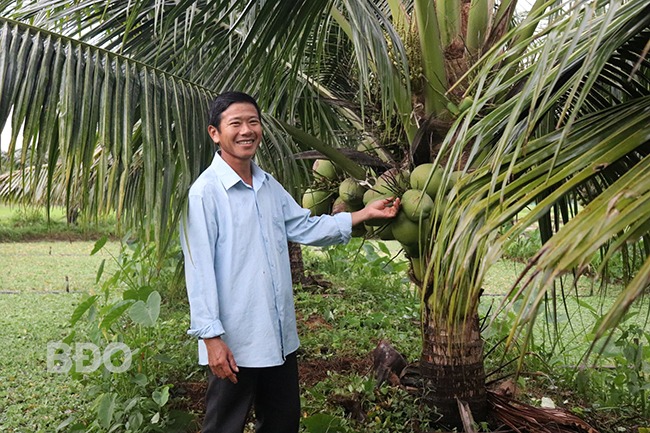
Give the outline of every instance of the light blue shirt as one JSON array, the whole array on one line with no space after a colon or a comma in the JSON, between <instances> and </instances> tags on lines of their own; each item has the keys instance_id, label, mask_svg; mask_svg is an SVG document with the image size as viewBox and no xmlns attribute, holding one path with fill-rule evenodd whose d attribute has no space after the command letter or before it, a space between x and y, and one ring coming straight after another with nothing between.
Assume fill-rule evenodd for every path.
<instances>
[{"instance_id":1,"label":"light blue shirt","mask_svg":"<svg viewBox=\"0 0 650 433\"><path fill-rule=\"evenodd\" d=\"M185 224L181 224L181 241L185 259L185 272L191 319L189 334L199 338L199 363L204 365L208 363L205 343L200 339L221 336L233 353L236 363L243 367L264 367L281 365L287 355L297 350L299 344L296 323L290 265L287 241L318 246L349 242L352 218L349 213L311 217L309 211L300 207L285 189L270 175L253 163L253 187L247 185L219 155L215 154L212 164L200 175L189 190L189 207Z\"/></svg>"}]
</instances>

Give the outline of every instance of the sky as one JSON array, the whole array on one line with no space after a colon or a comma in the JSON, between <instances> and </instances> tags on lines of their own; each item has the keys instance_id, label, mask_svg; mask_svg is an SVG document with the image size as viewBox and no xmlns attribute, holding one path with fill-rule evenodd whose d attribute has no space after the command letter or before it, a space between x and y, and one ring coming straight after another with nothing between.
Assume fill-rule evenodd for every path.
<instances>
[{"instance_id":1,"label":"sky","mask_svg":"<svg viewBox=\"0 0 650 433\"><path fill-rule=\"evenodd\" d=\"M8 148L11 136L11 121L12 113L10 113L4 128L0 136L0 147L2 151L6 151ZM18 137L16 148L20 148L22 145L22 131L20 131Z\"/></svg>"},{"instance_id":2,"label":"sky","mask_svg":"<svg viewBox=\"0 0 650 433\"><path fill-rule=\"evenodd\" d=\"M0 136L0 143L1 149L2 151L6 151L7 149L10 137L10 127L5 127Z\"/></svg>"}]
</instances>

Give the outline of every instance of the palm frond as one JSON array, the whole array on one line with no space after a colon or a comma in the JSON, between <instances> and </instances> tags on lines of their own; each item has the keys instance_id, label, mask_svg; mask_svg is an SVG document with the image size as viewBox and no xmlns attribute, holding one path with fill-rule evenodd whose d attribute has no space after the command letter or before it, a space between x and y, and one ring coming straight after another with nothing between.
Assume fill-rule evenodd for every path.
<instances>
[{"instance_id":1,"label":"palm frond","mask_svg":"<svg viewBox=\"0 0 650 433\"><path fill-rule=\"evenodd\" d=\"M99 212L117 211L119 218L147 224L157 223L156 238L160 239L170 230L168 224L175 224L177 215L169 215L170 204L175 210L190 183L205 165L214 149L204 133L208 101L215 94L208 89L129 59L83 43L0 17L0 43L5 49L0 60L0 125L4 125L11 110L13 133L10 151L12 155L20 125L25 125L21 158L22 165L34 167L34 180L41 179L39 171L46 170L48 191L54 191L55 171L62 170L66 204L73 199L83 206L97 206Z\"/></svg>"},{"instance_id":2,"label":"palm frond","mask_svg":"<svg viewBox=\"0 0 650 433\"><path fill-rule=\"evenodd\" d=\"M486 272L504 252L507 245L533 223L539 224L547 242L531 264L523 287L513 286L508 300L525 298L519 317L524 324L533 320L544 296L558 276L581 268L602 247L610 245L614 248L637 240L646 233L648 214L643 212L648 181L644 171L650 147L648 67L642 50L650 35L650 8L645 1L633 1L622 4L608 3L603 9L596 3L560 6L537 19L557 18L542 32L522 39L515 29L506 38L516 41L505 53L495 50L483 59L469 91L476 98L465 116L455 123L441 153L449 156L446 178L460 165L463 149L471 149L467 173L448 195L441 194L438 205L440 216L436 240L430 244L431 262L428 270L436 278L425 296L438 300L429 304L447 323L462 321L476 308L477 302L455 302L459 299L478 299ZM646 277L643 266L621 296L627 300L614 309L603 326L612 326L629 305L629 300L639 295ZM522 53L515 63L529 65L512 76L501 66L516 52ZM509 230L499 234L524 208L528 213ZM578 197L584 201L575 213L569 212L568 205ZM615 211L630 196L634 204ZM521 50L520 43L534 47L529 51ZM562 219L550 219L552 209ZM485 160L478 157L486 149L489 153ZM504 91L510 93L507 100L500 99ZM540 38L544 44L533 44Z\"/></svg>"}]
</instances>

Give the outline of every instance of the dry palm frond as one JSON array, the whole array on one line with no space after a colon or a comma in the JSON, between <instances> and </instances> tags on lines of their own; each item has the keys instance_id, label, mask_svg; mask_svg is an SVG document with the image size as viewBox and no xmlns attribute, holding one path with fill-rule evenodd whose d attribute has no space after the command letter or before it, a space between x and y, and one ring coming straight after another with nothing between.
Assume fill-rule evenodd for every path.
<instances>
[{"instance_id":1,"label":"dry palm frond","mask_svg":"<svg viewBox=\"0 0 650 433\"><path fill-rule=\"evenodd\" d=\"M496 420L513 431L519 433L529 432L540 433L598 433L597 430L578 417L562 409L554 408L547 408L535 407L522 402L517 401L510 397L498 394L492 391L488 391L488 399L491 409L492 414Z\"/></svg>"}]
</instances>

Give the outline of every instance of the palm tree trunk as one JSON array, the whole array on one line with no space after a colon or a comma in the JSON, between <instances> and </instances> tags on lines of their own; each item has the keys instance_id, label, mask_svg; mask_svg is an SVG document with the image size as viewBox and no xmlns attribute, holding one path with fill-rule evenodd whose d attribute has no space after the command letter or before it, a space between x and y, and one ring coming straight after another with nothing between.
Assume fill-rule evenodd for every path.
<instances>
[{"instance_id":1,"label":"palm tree trunk","mask_svg":"<svg viewBox=\"0 0 650 433\"><path fill-rule=\"evenodd\" d=\"M290 259L291 270L292 280L293 284L300 284L304 282L305 278L304 268L304 264L302 254L301 245L293 242L288 242L288 246Z\"/></svg>"},{"instance_id":2,"label":"palm tree trunk","mask_svg":"<svg viewBox=\"0 0 650 433\"><path fill-rule=\"evenodd\" d=\"M425 317L423 340L423 347L420 363L420 372L429 389L425 400L443 416L440 422L449 427L462 429L463 425L458 407L458 400L468 403L475 421L486 421L487 409L487 394L486 389L483 350L483 342L480 335L478 313L475 316L460 324L451 332L444 326L439 326L432 317Z\"/></svg>"}]
</instances>

